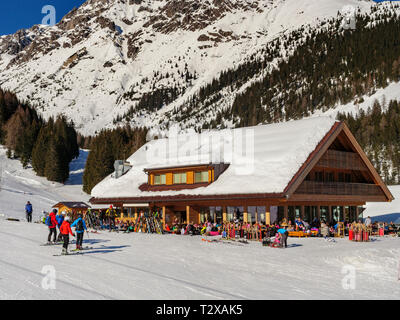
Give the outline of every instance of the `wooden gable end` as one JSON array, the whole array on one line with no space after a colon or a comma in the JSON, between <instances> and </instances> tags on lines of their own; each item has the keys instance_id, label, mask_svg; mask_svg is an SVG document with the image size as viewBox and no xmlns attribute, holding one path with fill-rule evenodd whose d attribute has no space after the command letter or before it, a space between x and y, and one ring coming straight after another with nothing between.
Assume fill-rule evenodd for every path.
<instances>
[{"instance_id":1,"label":"wooden gable end","mask_svg":"<svg viewBox=\"0 0 400 320\"><path fill-rule=\"evenodd\" d=\"M289 184L285 190L290 199L317 200L315 199L332 201L343 199L359 201L392 201L393 197L385 184L352 134L346 125L338 122L332 128L309 157Z\"/></svg>"}]
</instances>

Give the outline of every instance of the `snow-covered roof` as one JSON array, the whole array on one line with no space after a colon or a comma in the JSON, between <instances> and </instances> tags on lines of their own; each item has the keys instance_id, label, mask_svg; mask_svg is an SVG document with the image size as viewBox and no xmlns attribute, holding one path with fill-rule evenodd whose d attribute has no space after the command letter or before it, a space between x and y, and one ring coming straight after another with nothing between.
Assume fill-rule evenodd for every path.
<instances>
[{"instance_id":1,"label":"snow-covered roof","mask_svg":"<svg viewBox=\"0 0 400 320\"><path fill-rule=\"evenodd\" d=\"M128 161L134 166L129 172L117 180L110 175L92 189L92 196L96 198L130 198L156 196L197 195L255 194L264 193L281 193L313 151L335 123L335 119L328 117L316 117L296 121L242 128L189 134L169 135L169 138L150 141L131 156ZM229 164L228 169L221 174L216 181L207 186L193 189L156 191L142 191L138 188L149 181L144 169L185 166L186 165L211 164L223 163Z\"/></svg>"}]
</instances>

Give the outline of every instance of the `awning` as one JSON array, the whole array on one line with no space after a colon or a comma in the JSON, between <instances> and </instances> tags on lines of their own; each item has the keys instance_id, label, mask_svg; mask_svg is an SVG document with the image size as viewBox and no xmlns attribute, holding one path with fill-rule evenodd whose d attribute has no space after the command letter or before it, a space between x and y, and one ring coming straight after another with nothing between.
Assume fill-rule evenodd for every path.
<instances>
[{"instance_id":1,"label":"awning","mask_svg":"<svg viewBox=\"0 0 400 320\"><path fill-rule=\"evenodd\" d=\"M123 207L126 208L135 208L139 207L140 208L145 207L149 207L149 203L140 203L136 204L123 204Z\"/></svg>"}]
</instances>

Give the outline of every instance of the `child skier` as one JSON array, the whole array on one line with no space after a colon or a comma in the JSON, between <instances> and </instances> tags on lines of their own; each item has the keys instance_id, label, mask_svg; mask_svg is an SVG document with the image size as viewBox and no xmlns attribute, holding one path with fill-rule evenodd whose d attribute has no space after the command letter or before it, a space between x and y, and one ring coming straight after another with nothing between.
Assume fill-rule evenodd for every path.
<instances>
[{"instance_id":1,"label":"child skier","mask_svg":"<svg viewBox=\"0 0 400 320\"><path fill-rule=\"evenodd\" d=\"M67 216L64 220L60 228L60 233L62 234L63 242L63 247L61 255L68 255L69 233L70 234L75 237L75 234L72 232L70 224L70 217Z\"/></svg>"},{"instance_id":2,"label":"child skier","mask_svg":"<svg viewBox=\"0 0 400 320\"><path fill-rule=\"evenodd\" d=\"M83 238L84 233L87 228L85 222L82 218L82 215L80 214L79 213L77 221L76 219L71 226L76 228L75 230L77 235L76 244L76 250L82 250L82 246Z\"/></svg>"}]
</instances>

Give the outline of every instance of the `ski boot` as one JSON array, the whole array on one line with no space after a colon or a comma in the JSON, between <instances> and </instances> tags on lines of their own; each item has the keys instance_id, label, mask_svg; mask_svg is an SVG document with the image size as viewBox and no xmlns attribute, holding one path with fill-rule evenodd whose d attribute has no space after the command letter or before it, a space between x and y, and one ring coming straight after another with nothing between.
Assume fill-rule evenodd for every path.
<instances>
[{"instance_id":1,"label":"ski boot","mask_svg":"<svg viewBox=\"0 0 400 320\"><path fill-rule=\"evenodd\" d=\"M63 248L62 251L61 255L68 255L68 253L67 249Z\"/></svg>"}]
</instances>

